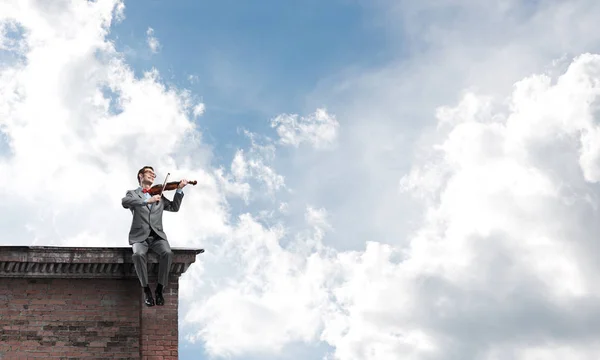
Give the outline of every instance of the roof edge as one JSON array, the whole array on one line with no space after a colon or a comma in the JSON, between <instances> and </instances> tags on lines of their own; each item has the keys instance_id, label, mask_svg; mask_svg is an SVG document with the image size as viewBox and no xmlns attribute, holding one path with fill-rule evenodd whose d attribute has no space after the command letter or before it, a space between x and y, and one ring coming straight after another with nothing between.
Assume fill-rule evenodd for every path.
<instances>
[{"instance_id":1,"label":"roof edge","mask_svg":"<svg viewBox=\"0 0 600 360\"><path fill-rule=\"evenodd\" d=\"M136 277L135 269L133 265L131 247L72 247L50 246L24 246L0 246L0 277L39 277L82 278L88 277L99 278L111 278ZM198 254L204 253L204 249L198 248L172 248L173 254L171 269L171 275L180 276L194 263ZM158 258L155 253L148 251L148 258L149 274L155 273L158 269Z\"/></svg>"}]
</instances>

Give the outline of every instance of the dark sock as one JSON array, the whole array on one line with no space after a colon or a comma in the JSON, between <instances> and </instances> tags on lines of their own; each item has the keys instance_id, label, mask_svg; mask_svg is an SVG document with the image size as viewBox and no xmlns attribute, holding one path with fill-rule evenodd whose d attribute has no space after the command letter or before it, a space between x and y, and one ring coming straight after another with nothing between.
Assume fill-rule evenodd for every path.
<instances>
[{"instance_id":1,"label":"dark sock","mask_svg":"<svg viewBox=\"0 0 600 360\"><path fill-rule=\"evenodd\" d=\"M158 293L162 293L163 287L163 285L159 283L157 286L156 291Z\"/></svg>"},{"instance_id":2,"label":"dark sock","mask_svg":"<svg viewBox=\"0 0 600 360\"><path fill-rule=\"evenodd\" d=\"M142 289L144 289L145 293L150 293L151 291L150 287L148 286L146 286Z\"/></svg>"}]
</instances>

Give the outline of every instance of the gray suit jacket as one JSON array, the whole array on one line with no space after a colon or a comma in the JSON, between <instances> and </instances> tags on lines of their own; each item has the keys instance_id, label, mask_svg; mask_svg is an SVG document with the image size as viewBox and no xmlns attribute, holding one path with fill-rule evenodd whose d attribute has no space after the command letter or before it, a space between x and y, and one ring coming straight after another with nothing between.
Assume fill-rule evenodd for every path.
<instances>
[{"instance_id":1,"label":"gray suit jacket","mask_svg":"<svg viewBox=\"0 0 600 360\"><path fill-rule=\"evenodd\" d=\"M133 217L129 233L129 244L132 245L138 242L142 242L146 240L150 234L152 228L163 240L168 240L163 228L162 219L163 211L177 212L179 210L184 194L176 192L174 196L173 201L169 200L163 195L160 201L152 204L152 208L150 210L150 204L146 204L144 195L139 187L137 190L128 190L125 197L122 198L122 206L127 209L131 210Z\"/></svg>"}]
</instances>

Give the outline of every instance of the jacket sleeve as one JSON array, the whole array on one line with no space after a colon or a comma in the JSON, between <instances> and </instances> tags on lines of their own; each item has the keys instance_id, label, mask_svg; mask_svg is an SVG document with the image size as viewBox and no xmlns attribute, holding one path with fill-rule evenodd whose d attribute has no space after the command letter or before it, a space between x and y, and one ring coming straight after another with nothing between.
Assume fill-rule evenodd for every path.
<instances>
[{"instance_id":1,"label":"jacket sleeve","mask_svg":"<svg viewBox=\"0 0 600 360\"><path fill-rule=\"evenodd\" d=\"M183 192L179 190L178 189L175 194L172 201L168 199L163 195L161 201L163 202L164 206L164 211L177 212L180 208L181 203L184 196Z\"/></svg>"},{"instance_id":2,"label":"jacket sleeve","mask_svg":"<svg viewBox=\"0 0 600 360\"><path fill-rule=\"evenodd\" d=\"M135 207L142 206L146 205L146 200L140 199L139 197L135 196L131 190L127 191L126 196L122 198L122 206L127 209L131 209Z\"/></svg>"}]
</instances>

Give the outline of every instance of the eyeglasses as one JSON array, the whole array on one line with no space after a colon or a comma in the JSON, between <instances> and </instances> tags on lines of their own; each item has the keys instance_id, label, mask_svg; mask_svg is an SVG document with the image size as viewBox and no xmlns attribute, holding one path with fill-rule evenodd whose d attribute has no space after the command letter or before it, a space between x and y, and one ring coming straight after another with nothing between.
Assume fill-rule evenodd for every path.
<instances>
[{"instance_id":1,"label":"eyeglasses","mask_svg":"<svg viewBox=\"0 0 600 360\"><path fill-rule=\"evenodd\" d=\"M143 172L145 173L149 173L151 176L156 177L156 174L150 170L147 170Z\"/></svg>"}]
</instances>

